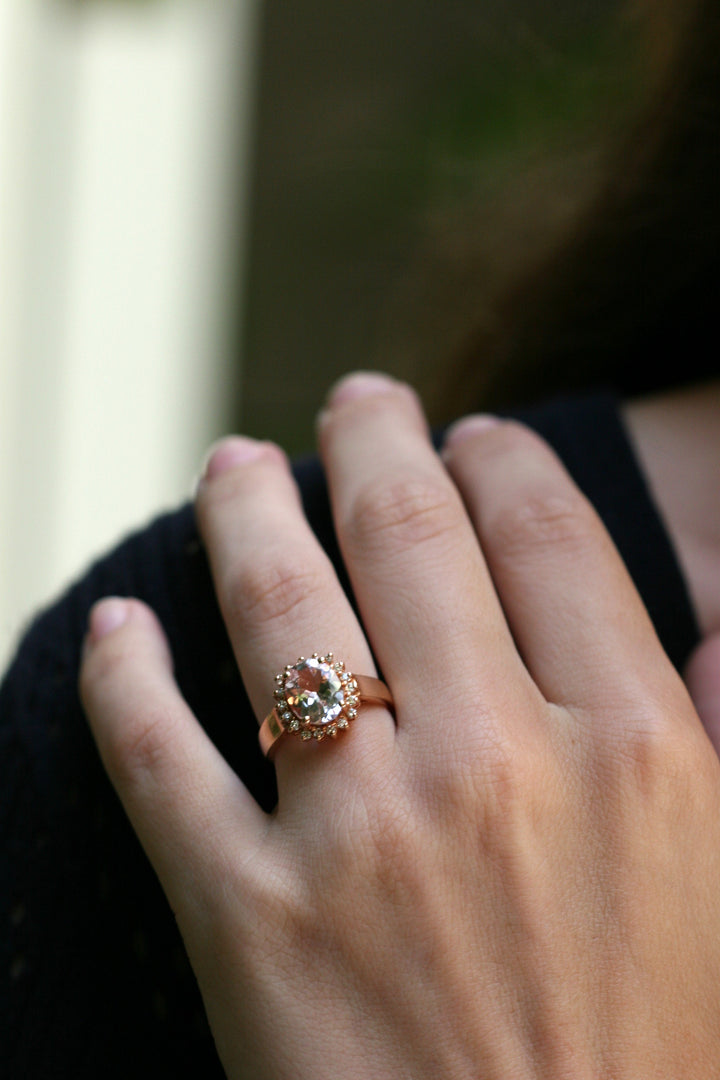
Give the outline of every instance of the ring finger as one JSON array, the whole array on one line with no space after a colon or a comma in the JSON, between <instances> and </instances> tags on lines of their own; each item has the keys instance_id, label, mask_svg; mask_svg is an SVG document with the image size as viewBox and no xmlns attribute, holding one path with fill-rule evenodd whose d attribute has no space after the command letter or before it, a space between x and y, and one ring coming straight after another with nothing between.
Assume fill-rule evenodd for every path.
<instances>
[{"instance_id":1,"label":"ring finger","mask_svg":"<svg viewBox=\"0 0 720 1080\"><path fill-rule=\"evenodd\" d=\"M300 657L331 651L355 674L375 675L371 652L361 628L331 564L308 525L285 455L274 445L243 438L227 439L213 451L198 489L196 507L199 527L205 541L219 601L246 688L259 721L272 711L276 674ZM340 780L345 772L356 775L359 764L368 769L392 744L395 730L390 712L378 705L364 705L359 721L363 728L361 739L353 730L342 733L333 749L333 775ZM311 744L284 734L274 756L280 792L302 770L304 792L312 788L312 776L324 774L328 747L313 740Z\"/></svg>"}]
</instances>

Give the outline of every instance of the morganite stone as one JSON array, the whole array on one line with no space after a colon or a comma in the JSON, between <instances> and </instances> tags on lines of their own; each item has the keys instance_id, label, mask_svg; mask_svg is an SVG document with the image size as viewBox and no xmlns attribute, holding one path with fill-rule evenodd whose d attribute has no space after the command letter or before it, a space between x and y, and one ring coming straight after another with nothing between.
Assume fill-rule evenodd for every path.
<instances>
[{"instance_id":1,"label":"morganite stone","mask_svg":"<svg viewBox=\"0 0 720 1080\"><path fill-rule=\"evenodd\" d=\"M287 704L296 717L303 721L308 719L314 724L328 724L337 719L344 705L344 687L339 674L328 664L316 659L306 659L292 667L285 677L284 688Z\"/></svg>"}]
</instances>

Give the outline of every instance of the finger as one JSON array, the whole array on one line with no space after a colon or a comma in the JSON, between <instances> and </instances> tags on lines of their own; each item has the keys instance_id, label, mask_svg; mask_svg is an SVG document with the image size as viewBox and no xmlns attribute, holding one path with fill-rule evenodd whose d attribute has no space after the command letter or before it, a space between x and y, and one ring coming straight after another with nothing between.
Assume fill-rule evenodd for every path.
<instances>
[{"instance_id":1,"label":"finger","mask_svg":"<svg viewBox=\"0 0 720 1080\"><path fill-rule=\"evenodd\" d=\"M483 698L499 701L526 679L471 525L456 490L429 441L425 421L417 399L408 386L362 374L343 381L335 391L320 424L321 449L327 471L339 541L367 631L395 695L401 729L412 715L414 725L423 724L437 737L438 727L468 713L468 695L477 710ZM444 686L442 700L437 697L438 684Z\"/></svg>"},{"instance_id":2,"label":"finger","mask_svg":"<svg viewBox=\"0 0 720 1080\"><path fill-rule=\"evenodd\" d=\"M198 491L196 508L199 526L206 545L219 601L240 669L259 722L274 706L275 675L302 656L331 652L357 675L375 675L374 666L368 643L331 564L304 517L299 495L285 455L274 445L238 438L225 440L212 455ZM308 745L295 736L283 735L274 756L281 792L287 781L297 790L311 790L310 779L316 769L320 778L327 770L327 752L332 751L334 772L370 767L373 760L372 746L386 746L390 735L394 741L394 724L387 710L364 706L360 718L331 745Z\"/></svg>"},{"instance_id":3,"label":"finger","mask_svg":"<svg viewBox=\"0 0 720 1080\"><path fill-rule=\"evenodd\" d=\"M685 668L684 674L686 683L696 709L716 752L720 756L720 634L715 634L704 639L691 655Z\"/></svg>"},{"instance_id":4,"label":"finger","mask_svg":"<svg viewBox=\"0 0 720 1080\"><path fill-rule=\"evenodd\" d=\"M621 691L620 704L653 674L659 690L679 683L658 642L650 620L625 567L598 515L570 478L551 448L530 430L515 422L497 422L485 417L463 420L448 433L443 453L445 463L464 498L520 652L532 676L548 700L569 706L611 705Z\"/></svg>"},{"instance_id":5,"label":"finger","mask_svg":"<svg viewBox=\"0 0 720 1080\"><path fill-rule=\"evenodd\" d=\"M173 679L169 649L154 613L137 601L114 598L94 606L80 674L80 694L106 770L175 910L199 898L198 889L211 897L216 887L218 867L225 861L225 847L229 838L239 854L251 855L264 833L266 817L200 727L182 698Z\"/></svg>"}]
</instances>

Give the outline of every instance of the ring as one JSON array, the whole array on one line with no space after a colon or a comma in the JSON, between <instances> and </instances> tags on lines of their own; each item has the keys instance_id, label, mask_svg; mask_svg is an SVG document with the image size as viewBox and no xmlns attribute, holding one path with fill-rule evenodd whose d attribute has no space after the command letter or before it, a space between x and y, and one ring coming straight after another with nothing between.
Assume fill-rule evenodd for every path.
<instances>
[{"instance_id":1,"label":"ring","mask_svg":"<svg viewBox=\"0 0 720 1080\"><path fill-rule=\"evenodd\" d=\"M356 718L359 707L366 703L381 704L393 708L393 698L386 684L374 677L355 675L347 670L343 661L336 661L332 653L321 655L315 652L311 658L300 657L295 664L288 665L275 678L275 707L264 719L259 732L259 740L262 751L267 756L280 738L286 734L298 735L303 740L322 740L327 737L334 738Z\"/></svg>"}]
</instances>

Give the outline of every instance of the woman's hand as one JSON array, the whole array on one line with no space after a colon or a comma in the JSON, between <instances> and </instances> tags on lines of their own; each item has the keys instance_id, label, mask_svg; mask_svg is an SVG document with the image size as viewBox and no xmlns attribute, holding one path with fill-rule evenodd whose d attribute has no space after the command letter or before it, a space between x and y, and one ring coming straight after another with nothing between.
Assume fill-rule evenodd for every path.
<instances>
[{"instance_id":1,"label":"woman's hand","mask_svg":"<svg viewBox=\"0 0 720 1080\"><path fill-rule=\"evenodd\" d=\"M348 732L316 744L284 734L275 753L280 803L271 817L263 814L208 740L178 694L163 633L151 613L137 602L112 600L95 608L81 678L83 698L103 759L178 917L228 1076L260 1078L397 1078L700 1080L718 1076L720 1051L720 766L680 678L665 656L624 567L597 517L546 445L519 424L467 421L450 435L444 465L432 451L415 395L400 385L361 376L339 385L319 428L338 534L360 609L364 632L306 523L284 456L273 446L232 439L215 451L198 495L198 516L229 632L258 720L272 709L273 675L300 654L331 649L355 672L374 675L373 653L395 697L395 713L366 705Z\"/></svg>"}]
</instances>

